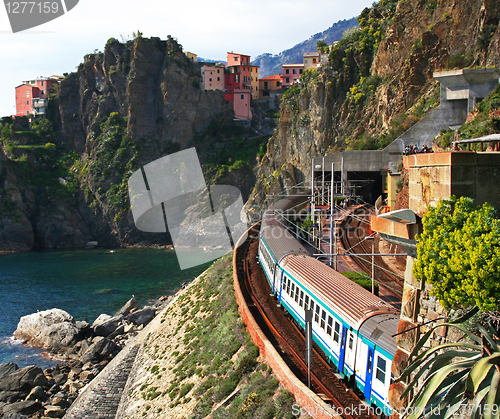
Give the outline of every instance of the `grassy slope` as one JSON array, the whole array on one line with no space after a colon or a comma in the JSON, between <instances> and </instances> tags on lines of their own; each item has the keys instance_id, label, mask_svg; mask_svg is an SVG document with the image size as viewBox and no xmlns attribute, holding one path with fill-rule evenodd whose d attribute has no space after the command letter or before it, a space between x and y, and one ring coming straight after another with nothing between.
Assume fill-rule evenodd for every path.
<instances>
[{"instance_id":1,"label":"grassy slope","mask_svg":"<svg viewBox=\"0 0 500 419\"><path fill-rule=\"evenodd\" d=\"M226 255L214 264L174 302L162 316L160 328L151 332L145 344L144 369L135 385L129 404L129 418L206 418L215 406L239 388L240 392L212 414L214 418L292 418L293 396L281 387L268 366L259 359L258 349L252 342L238 313L232 282L231 255Z\"/></svg>"}]
</instances>

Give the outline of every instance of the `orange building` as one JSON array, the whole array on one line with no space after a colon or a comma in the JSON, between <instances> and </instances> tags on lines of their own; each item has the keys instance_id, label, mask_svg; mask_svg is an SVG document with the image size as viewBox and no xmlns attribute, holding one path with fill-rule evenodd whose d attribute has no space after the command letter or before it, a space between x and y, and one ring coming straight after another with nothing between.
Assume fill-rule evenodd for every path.
<instances>
[{"instance_id":1,"label":"orange building","mask_svg":"<svg viewBox=\"0 0 500 419\"><path fill-rule=\"evenodd\" d=\"M268 99L271 95L272 90L279 90L282 86L282 79L281 75L274 75L263 78L259 80L259 99Z\"/></svg>"}]
</instances>

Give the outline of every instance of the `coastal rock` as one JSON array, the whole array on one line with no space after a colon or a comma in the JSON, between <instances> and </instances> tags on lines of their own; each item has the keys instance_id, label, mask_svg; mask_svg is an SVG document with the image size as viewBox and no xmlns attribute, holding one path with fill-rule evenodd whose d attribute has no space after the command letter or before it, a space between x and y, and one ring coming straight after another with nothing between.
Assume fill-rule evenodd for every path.
<instances>
[{"instance_id":1,"label":"coastal rock","mask_svg":"<svg viewBox=\"0 0 500 419\"><path fill-rule=\"evenodd\" d=\"M66 413L64 409L58 406L48 405L44 407L45 411L44 414L46 417L53 418L62 418L65 414Z\"/></svg>"},{"instance_id":2,"label":"coastal rock","mask_svg":"<svg viewBox=\"0 0 500 419\"><path fill-rule=\"evenodd\" d=\"M123 319L124 318L120 315L121 316L116 316L109 319L99 324L94 327L94 331L96 335L105 337L109 335L115 331L121 324Z\"/></svg>"},{"instance_id":3,"label":"coastal rock","mask_svg":"<svg viewBox=\"0 0 500 419\"><path fill-rule=\"evenodd\" d=\"M23 401L15 403L5 406L3 409L4 414L12 414L31 415L42 409L43 407L41 403L34 401Z\"/></svg>"},{"instance_id":4,"label":"coastal rock","mask_svg":"<svg viewBox=\"0 0 500 419\"><path fill-rule=\"evenodd\" d=\"M40 386L47 386L48 381L41 368L34 366L29 366L18 370L6 377L0 381L0 391L11 391L28 393L33 387Z\"/></svg>"},{"instance_id":5,"label":"coastal rock","mask_svg":"<svg viewBox=\"0 0 500 419\"><path fill-rule=\"evenodd\" d=\"M93 361L102 359L103 357L111 355L116 349L116 344L112 341L104 337L99 336L95 338L95 340L85 353L82 355L81 360L84 363L93 362Z\"/></svg>"},{"instance_id":6,"label":"coastal rock","mask_svg":"<svg viewBox=\"0 0 500 419\"><path fill-rule=\"evenodd\" d=\"M25 393L20 392L16 391L0 391L0 403L11 403L15 402L24 397Z\"/></svg>"},{"instance_id":7,"label":"coastal rock","mask_svg":"<svg viewBox=\"0 0 500 419\"><path fill-rule=\"evenodd\" d=\"M94 328L98 325L112 318L112 316L102 313L104 314L100 314L95 320L92 325L92 328Z\"/></svg>"},{"instance_id":8,"label":"coastal rock","mask_svg":"<svg viewBox=\"0 0 500 419\"><path fill-rule=\"evenodd\" d=\"M73 317L65 311L58 309L52 309L31 314L21 318L14 335L28 344L35 346L41 346L47 348L56 349L73 345L79 340L79 330L75 325Z\"/></svg>"},{"instance_id":9,"label":"coastal rock","mask_svg":"<svg viewBox=\"0 0 500 419\"><path fill-rule=\"evenodd\" d=\"M7 413L9 414L5 414L1 417L4 419L29 419L27 416L15 413ZM0 405L0 407L0 413L2 410Z\"/></svg>"},{"instance_id":10,"label":"coastal rock","mask_svg":"<svg viewBox=\"0 0 500 419\"><path fill-rule=\"evenodd\" d=\"M147 306L142 309L143 310L138 310L134 312L127 316L126 315L126 319L139 326L144 325L148 323L154 318L156 314L156 309L151 306Z\"/></svg>"},{"instance_id":11,"label":"coastal rock","mask_svg":"<svg viewBox=\"0 0 500 419\"><path fill-rule=\"evenodd\" d=\"M130 314L131 310L137 309L139 308L139 304L134 295L130 300L126 303L116 312L114 316L125 316L129 314Z\"/></svg>"},{"instance_id":12,"label":"coastal rock","mask_svg":"<svg viewBox=\"0 0 500 419\"><path fill-rule=\"evenodd\" d=\"M7 376L19 369L19 367L14 363L3 363L1 364L0 365L0 381Z\"/></svg>"},{"instance_id":13,"label":"coastal rock","mask_svg":"<svg viewBox=\"0 0 500 419\"><path fill-rule=\"evenodd\" d=\"M45 398L45 394L43 389L41 386L37 386L33 388L28 395L25 400L27 401L31 400L36 401L36 400L40 401L44 399Z\"/></svg>"}]
</instances>

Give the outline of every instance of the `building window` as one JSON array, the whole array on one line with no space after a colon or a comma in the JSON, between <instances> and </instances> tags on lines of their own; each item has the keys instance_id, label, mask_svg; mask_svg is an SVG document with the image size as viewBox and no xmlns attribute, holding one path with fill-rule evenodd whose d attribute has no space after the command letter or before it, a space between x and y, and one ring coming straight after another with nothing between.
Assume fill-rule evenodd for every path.
<instances>
[{"instance_id":1,"label":"building window","mask_svg":"<svg viewBox=\"0 0 500 419\"><path fill-rule=\"evenodd\" d=\"M41 84L41 86L44 86L44 81L42 79Z\"/></svg>"},{"instance_id":2,"label":"building window","mask_svg":"<svg viewBox=\"0 0 500 419\"><path fill-rule=\"evenodd\" d=\"M234 61L238 61L238 57L235 56L234 59Z\"/></svg>"},{"instance_id":3,"label":"building window","mask_svg":"<svg viewBox=\"0 0 500 419\"><path fill-rule=\"evenodd\" d=\"M220 69L219 70L218 68L217 73L220 73Z\"/></svg>"},{"instance_id":4,"label":"building window","mask_svg":"<svg viewBox=\"0 0 500 419\"><path fill-rule=\"evenodd\" d=\"M290 79L288 78L286 78L286 83L289 83L290 81Z\"/></svg>"},{"instance_id":5,"label":"building window","mask_svg":"<svg viewBox=\"0 0 500 419\"><path fill-rule=\"evenodd\" d=\"M217 81L220 81L220 77L217 77Z\"/></svg>"},{"instance_id":6,"label":"building window","mask_svg":"<svg viewBox=\"0 0 500 419\"><path fill-rule=\"evenodd\" d=\"M210 83L212 80L212 78L209 78Z\"/></svg>"},{"instance_id":7,"label":"building window","mask_svg":"<svg viewBox=\"0 0 500 419\"><path fill-rule=\"evenodd\" d=\"M29 97L29 91L26 91L26 97Z\"/></svg>"},{"instance_id":8,"label":"building window","mask_svg":"<svg viewBox=\"0 0 500 419\"><path fill-rule=\"evenodd\" d=\"M286 74L290 74L290 70L288 69L286 69L285 72Z\"/></svg>"},{"instance_id":9,"label":"building window","mask_svg":"<svg viewBox=\"0 0 500 419\"><path fill-rule=\"evenodd\" d=\"M299 73L302 74L303 70L301 69L300 68Z\"/></svg>"},{"instance_id":10,"label":"building window","mask_svg":"<svg viewBox=\"0 0 500 419\"><path fill-rule=\"evenodd\" d=\"M243 101L244 99L244 95L242 93L241 98Z\"/></svg>"},{"instance_id":11,"label":"building window","mask_svg":"<svg viewBox=\"0 0 500 419\"><path fill-rule=\"evenodd\" d=\"M315 57L314 59L313 57L313 64L315 64L317 62ZM307 61L306 60L306 62L307 62Z\"/></svg>"},{"instance_id":12,"label":"building window","mask_svg":"<svg viewBox=\"0 0 500 419\"><path fill-rule=\"evenodd\" d=\"M305 64L309 63L308 62L307 58L305 61Z\"/></svg>"},{"instance_id":13,"label":"building window","mask_svg":"<svg viewBox=\"0 0 500 419\"><path fill-rule=\"evenodd\" d=\"M377 380L378 380L384 384L385 384L386 366L386 361L382 358L379 355L377 362L377 369L376 376Z\"/></svg>"},{"instance_id":14,"label":"building window","mask_svg":"<svg viewBox=\"0 0 500 419\"><path fill-rule=\"evenodd\" d=\"M293 74L297 74L297 70L295 69L293 69Z\"/></svg>"},{"instance_id":15,"label":"building window","mask_svg":"<svg viewBox=\"0 0 500 419\"><path fill-rule=\"evenodd\" d=\"M26 101L26 104L29 105L29 101Z\"/></svg>"}]
</instances>

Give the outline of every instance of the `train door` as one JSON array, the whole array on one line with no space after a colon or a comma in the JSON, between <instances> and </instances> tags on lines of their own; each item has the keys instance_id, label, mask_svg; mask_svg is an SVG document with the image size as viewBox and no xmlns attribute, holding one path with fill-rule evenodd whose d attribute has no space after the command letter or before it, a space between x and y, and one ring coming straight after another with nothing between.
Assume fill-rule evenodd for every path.
<instances>
[{"instance_id":1,"label":"train door","mask_svg":"<svg viewBox=\"0 0 500 419\"><path fill-rule=\"evenodd\" d=\"M342 336L340 344L340 348L339 361L338 369L340 374L343 375L344 366L345 360L345 352L346 346L347 332L348 332L347 328L343 325L342 332Z\"/></svg>"},{"instance_id":2,"label":"train door","mask_svg":"<svg viewBox=\"0 0 500 419\"><path fill-rule=\"evenodd\" d=\"M345 351L345 357L346 371L348 375L355 374L355 359L356 355L357 337L353 330L347 331Z\"/></svg>"},{"instance_id":3,"label":"train door","mask_svg":"<svg viewBox=\"0 0 500 419\"><path fill-rule=\"evenodd\" d=\"M374 352L372 348L368 346L367 367L365 379L364 396L367 402L370 403L371 391L372 387L373 365Z\"/></svg>"}]
</instances>

